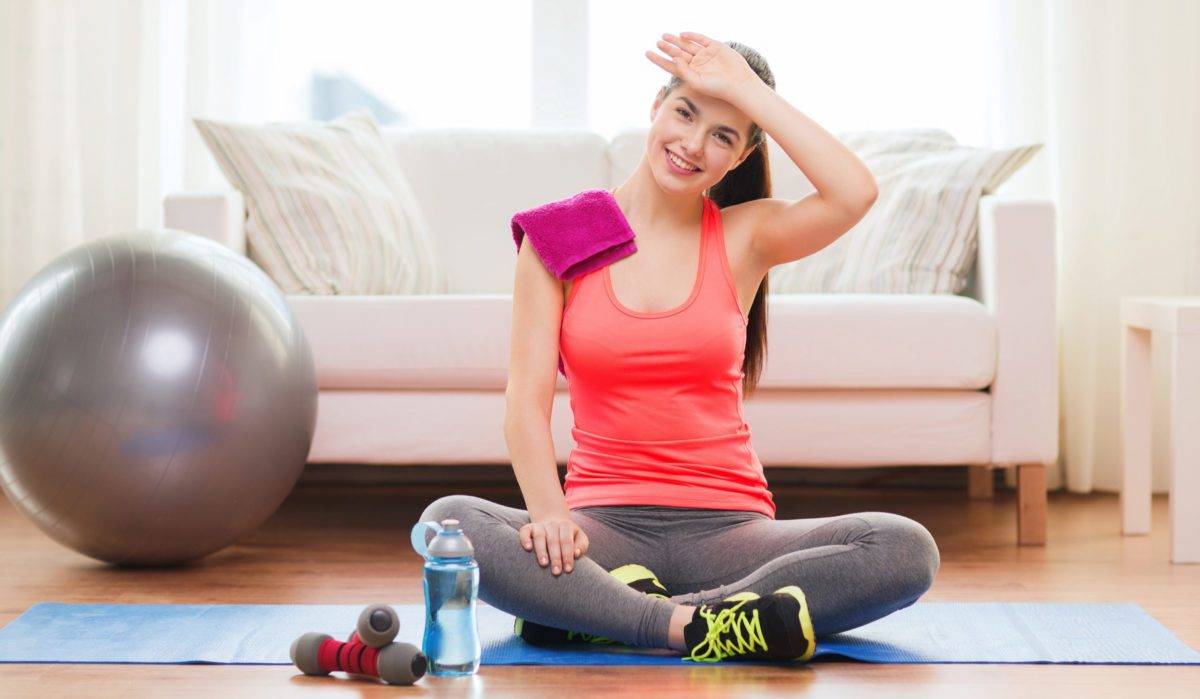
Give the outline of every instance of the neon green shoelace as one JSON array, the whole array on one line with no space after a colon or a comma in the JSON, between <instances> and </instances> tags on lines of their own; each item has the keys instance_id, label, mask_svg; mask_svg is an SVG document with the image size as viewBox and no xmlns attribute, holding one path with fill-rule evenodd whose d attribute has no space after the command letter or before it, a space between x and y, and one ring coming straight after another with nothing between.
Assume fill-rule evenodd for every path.
<instances>
[{"instance_id":1,"label":"neon green shoelace","mask_svg":"<svg viewBox=\"0 0 1200 699\"><path fill-rule=\"evenodd\" d=\"M577 638L582 641L595 644L614 644L615 642L605 637L584 632L568 631L567 634L567 639L570 640Z\"/></svg>"},{"instance_id":2,"label":"neon green shoelace","mask_svg":"<svg viewBox=\"0 0 1200 699\"><path fill-rule=\"evenodd\" d=\"M708 630L705 637L685 659L707 662L715 662L731 656L760 650L767 651L767 645L761 627L757 608L748 614L739 609L748 600L744 600L733 606L714 614L706 605L702 605L697 612L708 621ZM732 638L722 638L728 635Z\"/></svg>"}]
</instances>

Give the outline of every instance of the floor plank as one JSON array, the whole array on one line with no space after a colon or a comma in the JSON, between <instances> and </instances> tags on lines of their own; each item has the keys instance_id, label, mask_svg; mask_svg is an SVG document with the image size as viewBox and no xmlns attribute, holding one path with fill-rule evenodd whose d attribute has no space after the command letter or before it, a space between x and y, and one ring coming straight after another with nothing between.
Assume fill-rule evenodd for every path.
<instances>
[{"instance_id":1,"label":"floor plank","mask_svg":"<svg viewBox=\"0 0 1200 699\"><path fill-rule=\"evenodd\" d=\"M718 664L677 668L485 666L473 678L425 678L409 689L345 679L309 678L283 666L0 665L0 692L6 696L170 694L220 696L419 693L423 696L555 696L597 683L608 696L681 694L779 696L853 696L887 692L889 697L1061 696L1064 690L1083 696L1200 696L1200 667L1045 665L885 665L825 661L789 668L743 667ZM128 570L105 567L52 542L4 501L0 506L0 552L10 564L0 567L0 624L6 623L35 602L310 603L355 604L378 600L421 603L419 561L408 545L408 529L426 503L448 491L430 484L361 488L318 484L300 486L269 522L234 546L193 565L174 569ZM1015 493L999 489L993 500L971 500L963 490L776 487L777 517L811 517L872 510L898 512L924 523L938 540L943 563L934 586L922 601L1132 601L1140 604L1187 643L1200 649L1200 566L1169 564L1166 496L1154 497L1152 535L1122 538L1116 495L1051 493L1046 547L1015 546ZM453 488L521 507L520 493L509 486Z\"/></svg>"}]
</instances>

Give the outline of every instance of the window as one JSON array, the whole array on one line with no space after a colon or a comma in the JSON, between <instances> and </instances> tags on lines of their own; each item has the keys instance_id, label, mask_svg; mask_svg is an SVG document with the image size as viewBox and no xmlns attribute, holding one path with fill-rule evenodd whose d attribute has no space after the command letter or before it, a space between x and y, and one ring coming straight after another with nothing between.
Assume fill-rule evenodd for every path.
<instances>
[{"instance_id":1,"label":"window","mask_svg":"<svg viewBox=\"0 0 1200 699\"><path fill-rule=\"evenodd\" d=\"M747 0L735 4L725 0L605 0L590 2L588 19L590 128L609 135L622 128L647 128L652 100L671 75L644 56L646 50L666 55L656 44L663 34L691 30L722 41L738 41L759 51L771 66L780 95L830 130L924 127L945 128L963 142L985 141L986 72L984 65L987 46L986 3L934 0L836 2L805 0L782 2Z\"/></svg>"},{"instance_id":2,"label":"window","mask_svg":"<svg viewBox=\"0 0 1200 699\"><path fill-rule=\"evenodd\" d=\"M523 128L530 122L531 0L490 2L455 0L435 3L350 0L287 0L273 15L270 41L265 42L256 60L271 62L273 104L260 104L261 119L328 119L355 106L370 105L381 123L424 128L456 127Z\"/></svg>"}]
</instances>

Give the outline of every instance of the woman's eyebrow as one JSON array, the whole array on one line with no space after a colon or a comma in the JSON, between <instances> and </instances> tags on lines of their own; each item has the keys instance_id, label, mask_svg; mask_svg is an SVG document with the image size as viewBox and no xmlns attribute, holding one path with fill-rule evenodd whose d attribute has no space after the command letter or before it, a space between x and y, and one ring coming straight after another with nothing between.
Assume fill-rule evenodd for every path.
<instances>
[{"instance_id":1,"label":"woman's eyebrow","mask_svg":"<svg viewBox=\"0 0 1200 699\"><path fill-rule=\"evenodd\" d=\"M735 128L722 124L718 124L716 128L720 131L723 131L733 135L736 138L740 139L741 135ZM684 101L691 110L698 116L702 113L700 111L691 100L684 96L680 96L676 98Z\"/></svg>"}]
</instances>

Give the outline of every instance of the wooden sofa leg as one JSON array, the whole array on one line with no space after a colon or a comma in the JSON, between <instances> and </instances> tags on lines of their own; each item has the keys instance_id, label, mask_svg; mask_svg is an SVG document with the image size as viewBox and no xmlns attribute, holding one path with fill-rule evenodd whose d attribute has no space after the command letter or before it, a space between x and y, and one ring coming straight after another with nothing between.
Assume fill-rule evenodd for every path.
<instances>
[{"instance_id":1,"label":"wooden sofa leg","mask_svg":"<svg viewBox=\"0 0 1200 699\"><path fill-rule=\"evenodd\" d=\"M992 499L994 495L994 476L991 467L987 465L970 464L968 468L968 499Z\"/></svg>"},{"instance_id":2,"label":"wooden sofa leg","mask_svg":"<svg viewBox=\"0 0 1200 699\"><path fill-rule=\"evenodd\" d=\"M1046 545L1047 496L1045 484L1045 465L1038 463L1024 463L1017 466L1018 513L1018 544L1022 546L1031 545Z\"/></svg>"}]
</instances>

